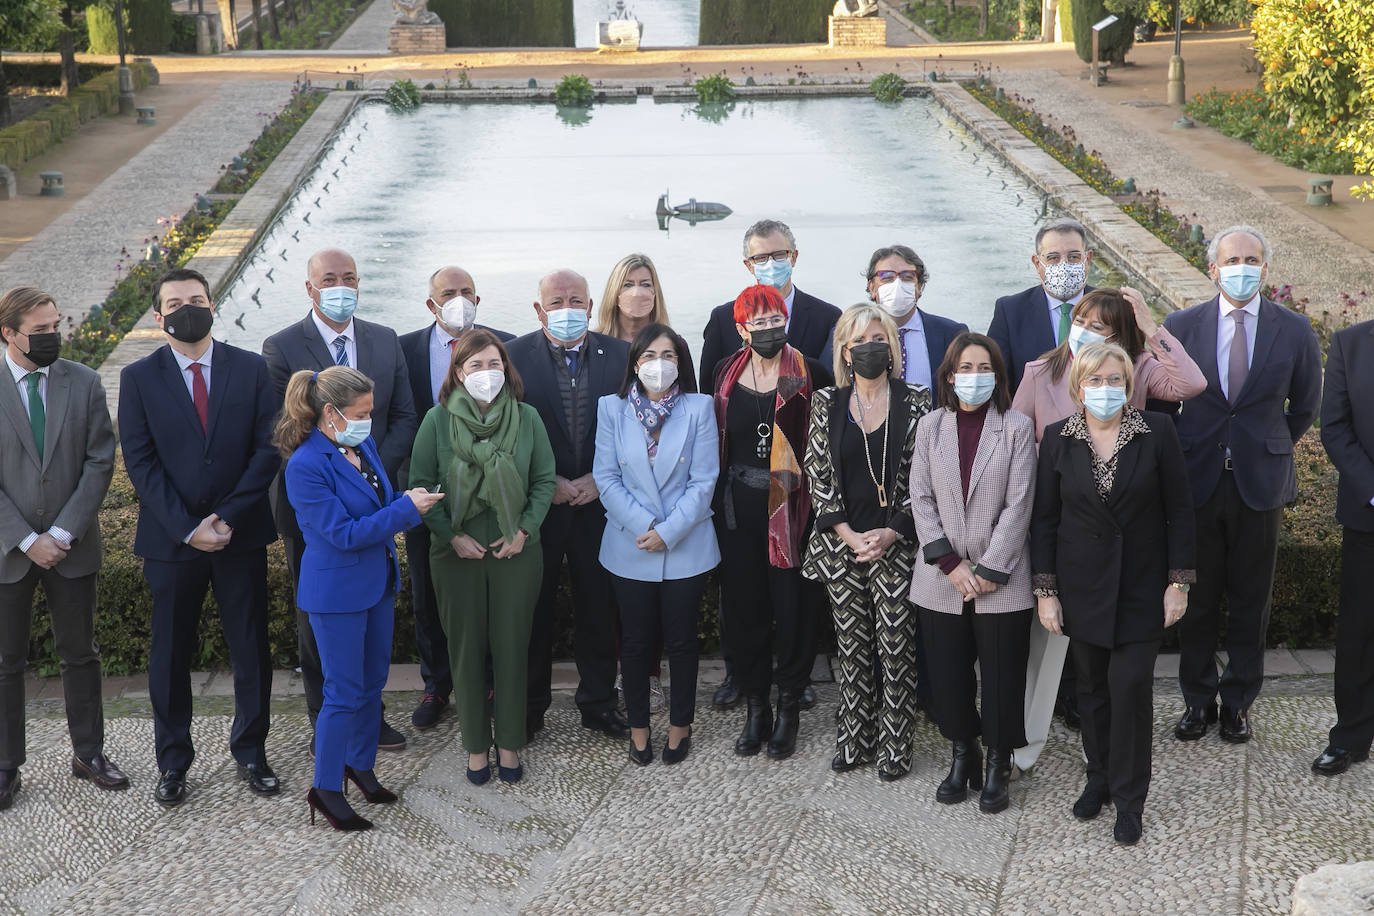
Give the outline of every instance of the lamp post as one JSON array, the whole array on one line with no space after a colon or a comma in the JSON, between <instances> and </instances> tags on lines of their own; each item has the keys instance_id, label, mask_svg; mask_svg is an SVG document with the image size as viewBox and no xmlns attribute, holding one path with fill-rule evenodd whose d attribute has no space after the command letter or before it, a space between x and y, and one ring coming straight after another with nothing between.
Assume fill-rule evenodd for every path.
<instances>
[{"instance_id":1,"label":"lamp post","mask_svg":"<svg viewBox=\"0 0 1374 916\"><path fill-rule=\"evenodd\" d=\"M123 0L115 0L114 13L118 45L119 63L117 74L118 98L118 108L121 115L133 114L135 108L132 75L126 60L126 43L123 12Z\"/></svg>"},{"instance_id":2,"label":"lamp post","mask_svg":"<svg viewBox=\"0 0 1374 916\"><path fill-rule=\"evenodd\" d=\"M1181 31L1182 25L1181 0L1174 0L1174 50L1169 62L1167 92L1167 101L1169 105L1181 108L1186 100L1184 64L1181 54ZM1195 125L1184 113L1175 123L1176 128L1191 128Z\"/></svg>"}]
</instances>

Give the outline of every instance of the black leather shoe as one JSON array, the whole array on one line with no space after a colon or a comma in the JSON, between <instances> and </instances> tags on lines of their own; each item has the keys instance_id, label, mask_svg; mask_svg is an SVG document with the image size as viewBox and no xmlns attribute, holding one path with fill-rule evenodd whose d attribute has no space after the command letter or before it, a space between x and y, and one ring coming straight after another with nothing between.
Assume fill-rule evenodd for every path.
<instances>
[{"instance_id":1,"label":"black leather shoe","mask_svg":"<svg viewBox=\"0 0 1374 916\"><path fill-rule=\"evenodd\" d=\"M986 759L986 768L983 787L979 800L979 809L985 813L998 813L1009 807L1009 788L1011 768L1011 749L988 748Z\"/></svg>"},{"instance_id":2,"label":"black leather shoe","mask_svg":"<svg viewBox=\"0 0 1374 916\"><path fill-rule=\"evenodd\" d=\"M943 804L955 804L965 801L969 786L980 791L983 785L983 760L981 750L976 740L952 741L952 763L948 774L938 787L936 795L937 801Z\"/></svg>"},{"instance_id":3,"label":"black leather shoe","mask_svg":"<svg viewBox=\"0 0 1374 916\"><path fill-rule=\"evenodd\" d=\"M1184 741L1197 740L1203 737L1207 732L1209 724L1216 722L1218 718L1216 703L1212 703L1207 706L1188 706L1175 727L1175 735L1178 740Z\"/></svg>"},{"instance_id":4,"label":"black leather shoe","mask_svg":"<svg viewBox=\"0 0 1374 916\"><path fill-rule=\"evenodd\" d=\"M744 727L735 744L735 754L741 756L756 756L773 731L773 719L772 710L767 694L747 696L747 712Z\"/></svg>"},{"instance_id":5,"label":"black leather shoe","mask_svg":"<svg viewBox=\"0 0 1374 916\"><path fill-rule=\"evenodd\" d=\"M741 693L732 676L728 672L725 678L714 694L712 700L712 705L718 709L732 708L740 702Z\"/></svg>"},{"instance_id":6,"label":"black leather shoe","mask_svg":"<svg viewBox=\"0 0 1374 916\"><path fill-rule=\"evenodd\" d=\"M1328 746L1311 764L1311 769L1316 774L1326 776L1333 776L1338 775L1346 771L1352 763L1362 762L1368 759L1369 753L1368 748L1358 752L1332 746Z\"/></svg>"},{"instance_id":7,"label":"black leather shoe","mask_svg":"<svg viewBox=\"0 0 1374 916\"><path fill-rule=\"evenodd\" d=\"M909 766L898 764L891 764L885 763L878 766L878 778L883 782L894 782L900 780L909 774L910 770Z\"/></svg>"},{"instance_id":8,"label":"black leather shoe","mask_svg":"<svg viewBox=\"0 0 1374 916\"><path fill-rule=\"evenodd\" d=\"M640 766L646 766L652 763L654 759L654 754L652 748L652 739L650 734L646 739L645 747L641 749L635 747L633 739L631 737L628 753L629 759L634 763Z\"/></svg>"},{"instance_id":9,"label":"black leather shoe","mask_svg":"<svg viewBox=\"0 0 1374 916\"><path fill-rule=\"evenodd\" d=\"M862 766L872 762L870 758L866 758L861 756L851 761L847 761L843 752L838 752L832 759L830 767L835 773L844 773L852 771Z\"/></svg>"},{"instance_id":10,"label":"black leather shoe","mask_svg":"<svg viewBox=\"0 0 1374 916\"><path fill-rule=\"evenodd\" d=\"M532 741L534 737L537 733L545 728L545 714L542 712L535 712L531 711L527 713L527 741Z\"/></svg>"},{"instance_id":11,"label":"black leather shoe","mask_svg":"<svg viewBox=\"0 0 1374 916\"><path fill-rule=\"evenodd\" d=\"M803 710L808 710L814 707L817 701L813 685L809 684L801 691L799 702L799 707Z\"/></svg>"},{"instance_id":12,"label":"black leather shoe","mask_svg":"<svg viewBox=\"0 0 1374 916\"><path fill-rule=\"evenodd\" d=\"M82 760L78 757L73 756L72 767L73 777L90 780L99 788L109 790L123 790L129 788L130 782L127 776L101 753L88 760Z\"/></svg>"},{"instance_id":13,"label":"black leather shoe","mask_svg":"<svg viewBox=\"0 0 1374 916\"><path fill-rule=\"evenodd\" d=\"M174 807L180 805L185 799L187 790L186 785L186 772L181 770L169 770L161 774L155 790L155 800L164 807Z\"/></svg>"},{"instance_id":14,"label":"black leather shoe","mask_svg":"<svg viewBox=\"0 0 1374 916\"><path fill-rule=\"evenodd\" d=\"M1054 715L1058 716L1069 729L1077 731L1081 730L1081 717L1078 710L1076 697L1066 698L1062 697L1057 699L1054 711Z\"/></svg>"},{"instance_id":15,"label":"black leather shoe","mask_svg":"<svg viewBox=\"0 0 1374 916\"><path fill-rule=\"evenodd\" d=\"M15 797L21 786L20 771L16 770L0 770L0 810L5 810L12 805Z\"/></svg>"},{"instance_id":16,"label":"black leather shoe","mask_svg":"<svg viewBox=\"0 0 1374 916\"><path fill-rule=\"evenodd\" d=\"M776 760L788 759L794 753L799 726L800 696L801 691L790 689L784 690L780 688L774 730L768 742L767 757Z\"/></svg>"},{"instance_id":17,"label":"black leather shoe","mask_svg":"<svg viewBox=\"0 0 1374 916\"><path fill-rule=\"evenodd\" d=\"M378 749L386 751L399 751L405 749L407 741L405 737L383 720L379 730Z\"/></svg>"},{"instance_id":18,"label":"black leather shoe","mask_svg":"<svg viewBox=\"0 0 1374 916\"><path fill-rule=\"evenodd\" d=\"M413 727L419 730L423 730L433 727L439 719L444 709L448 704L448 700L435 694L425 693L416 709L412 713L411 720Z\"/></svg>"},{"instance_id":19,"label":"black leather shoe","mask_svg":"<svg viewBox=\"0 0 1374 916\"><path fill-rule=\"evenodd\" d=\"M620 739L628 739L631 733L629 725L623 716L613 708L598 712L582 711L582 727L600 732L611 738Z\"/></svg>"},{"instance_id":20,"label":"black leather shoe","mask_svg":"<svg viewBox=\"0 0 1374 916\"><path fill-rule=\"evenodd\" d=\"M1253 735L1248 718L1248 710L1222 706L1221 710L1219 732L1222 739L1229 743L1244 743L1249 741Z\"/></svg>"},{"instance_id":21,"label":"black leather shoe","mask_svg":"<svg viewBox=\"0 0 1374 916\"><path fill-rule=\"evenodd\" d=\"M1092 820L1099 815L1103 806L1111 802L1110 791L1104 786L1095 786L1090 782L1079 798L1074 804L1072 810L1074 817L1080 820Z\"/></svg>"},{"instance_id":22,"label":"black leather shoe","mask_svg":"<svg viewBox=\"0 0 1374 916\"><path fill-rule=\"evenodd\" d=\"M691 745L691 731L689 726L689 733L681 739L676 748L669 745L670 738L666 740L662 752L662 757L664 764L671 765L679 763L687 758Z\"/></svg>"},{"instance_id":23,"label":"black leather shoe","mask_svg":"<svg viewBox=\"0 0 1374 916\"><path fill-rule=\"evenodd\" d=\"M254 794L262 796L276 795L279 791L280 786L278 778L271 768L265 763L261 764L238 765L237 769L239 777L248 782L249 788Z\"/></svg>"},{"instance_id":24,"label":"black leather shoe","mask_svg":"<svg viewBox=\"0 0 1374 916\"><path fill-rule=\"evenodd\" d=\"M1141 815L1132 813L1119 811L1114 829L1114 840L1119 845L1134 845L1140 840L1143 828Z\"/></svg>"}]
</instances>

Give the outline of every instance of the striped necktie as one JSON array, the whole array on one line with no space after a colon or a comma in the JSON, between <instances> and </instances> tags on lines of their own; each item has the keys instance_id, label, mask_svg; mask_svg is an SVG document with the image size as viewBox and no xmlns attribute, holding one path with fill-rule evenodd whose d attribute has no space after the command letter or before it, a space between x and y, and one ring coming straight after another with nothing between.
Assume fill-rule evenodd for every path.
<instances>
[{"instance_id":1,"label":"striped necktie","mask_svg":"<svg viewBox=\"0 0 1374 916\"><path fill-rule=\"evenodd\" d=\"M335 351L335 365L349 366L346 348L347 339L341 335L334 339L333 344Z\"/></svg>"}]
</instances>

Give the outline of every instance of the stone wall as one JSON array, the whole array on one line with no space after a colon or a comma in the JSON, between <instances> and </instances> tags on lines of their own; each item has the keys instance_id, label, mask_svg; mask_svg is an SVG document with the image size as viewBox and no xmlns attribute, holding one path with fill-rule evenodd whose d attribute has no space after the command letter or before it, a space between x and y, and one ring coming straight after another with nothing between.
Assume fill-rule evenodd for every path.
<instances>
[{"instance_id":1,"label":"stone wall","mask_svg":"<svg viewBox=\"0 0 1374 916\"><path fill-rule=\"evenodd\" d=\"M881 16L851 17L838 17L830 16L829 21L828 42L831 47L886 47L886 20Z\"/></svg>"},{"instance_id":2,"label":"stone wall","mask_svg":"<svg viewBox=\"0 0 1374 916\"><path fill-rule=\"evenodd\" d=\"M444 53L446 46L446 29L442 23L424 25L404 25L398 24L390 27L389 48L391 53L406 55Z\"/></svg>"}]
</instances>

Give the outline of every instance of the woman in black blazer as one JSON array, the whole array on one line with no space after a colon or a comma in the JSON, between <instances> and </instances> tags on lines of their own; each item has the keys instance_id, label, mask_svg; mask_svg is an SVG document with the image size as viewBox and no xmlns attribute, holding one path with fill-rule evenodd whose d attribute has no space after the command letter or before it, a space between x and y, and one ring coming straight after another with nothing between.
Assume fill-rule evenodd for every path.
<instances>
[{"instance_id":1,"label":"woman in black blazer","mask_svg":"<svg viewBox=\"0 0 1374 916\"><path fill-rule=\"evenodd\" d=\"M1088 776L1086 788L1073 807L1075 818L1094 819L1108 800L1118 807L1114 836L1119 845L1138 842L1151 773L1153 666L1165 630L1186 612L1188 587L1195 579L1194 517L1186 465L1173 423L1166 415L1140 411L1127 404L1133 388L1133 365L1124 349L1115 344L1094 343L1079 350L1069 374L1070 392L1080 411L1046 428L1041 444L1031 531L1031 562L1040 621L1049 631L1071 636Z\"/></svg>"}]
</instances>

